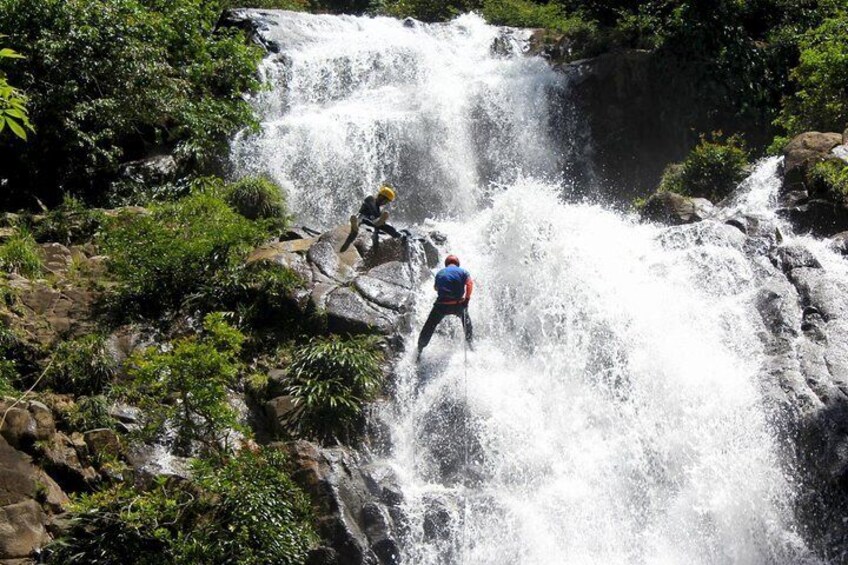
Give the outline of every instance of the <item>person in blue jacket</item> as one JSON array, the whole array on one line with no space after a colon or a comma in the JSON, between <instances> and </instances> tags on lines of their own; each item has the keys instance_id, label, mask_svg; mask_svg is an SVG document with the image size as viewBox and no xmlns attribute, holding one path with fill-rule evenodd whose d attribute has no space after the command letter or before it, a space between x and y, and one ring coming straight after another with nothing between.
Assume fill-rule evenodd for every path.
<instances>
[{"instance_id":1,"label":"person in blue jacket","mask_svg":"<svg viewBox=\"0 0 848 565\"><path fill-rule=\"evenodd\" d=\"M418 358L429 343L436 328L445 316L452 315L458 316L462 322L466 340L470 347L472 343L473 331L471 320L468 313L468 306L473 290L474 284L471 276L468 271L460 266L459 258L454 255L449 255L445 260L445 267L438 272L435 279L435 286L438 296L424 325L418 339Z\"/></svg>"}]
</instances>

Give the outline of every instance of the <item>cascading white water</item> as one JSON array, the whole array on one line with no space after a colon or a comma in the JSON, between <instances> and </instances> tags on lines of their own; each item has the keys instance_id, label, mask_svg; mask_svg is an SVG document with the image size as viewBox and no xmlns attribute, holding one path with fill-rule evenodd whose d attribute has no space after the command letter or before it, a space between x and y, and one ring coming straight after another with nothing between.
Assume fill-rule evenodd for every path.
<instances>
[{"instance_id":1,"label":"cascading white water","mask_svg":"<svg viewBox=\"0 0 848 565\"><path fill-rule=\"evenodd\" d=\"M240 173L270 174L284 186L301 220L326 227L351 213L352 206L387 180L402 190L394 216L413 223L435 215L468 216L487 200L491 183L508 183L526 171L559 181L566 163L558 138L575 137L574 121L547 103L565 88L565 77L550 70L542 59L511 56L507 52L521 49L520 33L508 34L486 25L478 16L464 16L447 25L406 25L394 19L315 16L270 11L262 36L282 52L267 60L263 70L275 87L255 101L265 117L261 135L235 140L232 157ZM503 55L492 52L497 40Z\"/></svg>"},{"instance_id":2,"label":"cascading white water","mask_svg":"<svg viewBox=\"0 0 848 565\"><path fill-rule=\"evenodd\" d=\"M570 160L580 159L579 121L561 109L565 80L537 58L521 56L520 34L506 35L471 15L442 26L404 25L396 20L267 13L261 35L280 51L264 67L275 88L256 100L265 117L261 134L234 142L234 161L239 171L271 174L285 186L294 209L303 220L327 226L342 221L381 180L393 180L400 190L399 219L438 227L479 283L471 309L478 341L466 364L458 331L444 331L434 339L419 366L408 356L399 367L396 399L381 414L393 433L392 464L402 480L408 524L402 547L406 564L690 563L814 563L792 520L795 487L783 461L758 382L763 355L754 297L767 270L766 259L744 248L745 238L736 228L712 221L675 229L645 225L602 207L564 201ZM768 160L740 190L735 209L772 222L777 160ZM420 328L433 294L427 282L418 313ZM491 49L498 37L514 41L508 54Z\"/></svg>"}]
</instances>

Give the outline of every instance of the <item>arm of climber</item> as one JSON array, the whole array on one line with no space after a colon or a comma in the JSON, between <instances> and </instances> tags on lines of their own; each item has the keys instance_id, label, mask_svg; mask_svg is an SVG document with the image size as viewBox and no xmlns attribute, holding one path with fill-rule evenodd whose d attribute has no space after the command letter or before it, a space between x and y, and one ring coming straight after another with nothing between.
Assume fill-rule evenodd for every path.
<instances>
[{"instance_id":1,"label":"arm of climber","mask_svg":"<svg viewBox=\"0 0 848 565\"><path fill-rule=\"evenodd\" d=\"M465 284L465 290L464 301L466 304L469 302L472 295L474 286L474 282L472 278L469 273L466 279Z\"/></svg>"}]
</instances>

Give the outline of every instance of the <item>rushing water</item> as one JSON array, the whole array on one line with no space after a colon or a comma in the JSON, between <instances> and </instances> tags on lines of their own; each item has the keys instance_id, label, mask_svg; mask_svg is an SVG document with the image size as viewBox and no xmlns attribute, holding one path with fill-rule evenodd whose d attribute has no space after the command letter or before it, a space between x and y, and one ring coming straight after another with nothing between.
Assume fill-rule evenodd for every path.
<instances>
[{"instance_id":1,"label":"rushing water","mask_svg":"<svg viewBox=\"0 0 848 565\"><path fill-rule=\"evenodd\" d=\"M393 434L391 461L403 484L409 533L401 541L406 563L542 564L565 563L812 563L792 516L796 490L763 399L760 371L764 356L754 298L769 269L766 258L750 248L739 229L714 221L674 229L647 225L598 205L567 201L578 170L588 169L579 121L564 102L568 82L538 58L523 56L523 36L487 26L477 16L464 16L445 26L405 25L397 20L266 13L262 36L278 50L263 69L275 87L255 100L265 116L261 135L236 139L232 155L239 171L270 174L282 183L302 220L327 227L342 221L381 180L393 181L400 193L395 216L402 223L441 230L479 284L470 310L478 337L474 352L464 352L455 323L446 323L417 365L410 354L399 366L396 398L382 413ZM792 236L772 213L777 189L776 158L761 163L726 211L751 214ZM812 240L808 247L836 270L845 266ZM424 284L417 322L423 323L434 291Z\"/></svg>"}]
</instances>

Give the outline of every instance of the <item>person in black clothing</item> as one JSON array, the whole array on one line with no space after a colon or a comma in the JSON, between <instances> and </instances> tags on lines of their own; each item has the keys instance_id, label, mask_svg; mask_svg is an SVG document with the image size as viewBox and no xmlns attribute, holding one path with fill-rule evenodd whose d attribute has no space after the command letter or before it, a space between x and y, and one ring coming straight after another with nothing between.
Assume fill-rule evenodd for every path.
<instances>
[{"instance_id":1,"label":"person in black clothing","mask_svg":"<svg viewBox=\"0 0 848 565\"><path fill-rule=\"evenodd\" d=\"M473 335L473 327L468 311L468 305L473 291L474 283L470 273L460 266L459 257L450 254L445 260L445 267L437 273L434 286L438 294L437 301L433 306L419 336L418 343L418 359L420 359L423 349L428 345L437 326L447 315L455 315L461 319L467 343L471 348Z\"/></svg>"},{"instance_id":2,"label":"person in black clothing","mask_svg":"<svg viewBox=\"0 0 848 565\"><path fill-rule=\"evenodd\" d=\"M357 214L350 217L351 229L351 234L354 235L358 232L360 225L373 226L376 240L377 232L383 232L395 238L400 237L404 235L386 222L389 215L388 211L380 210L383 206L393 201L396 196L394 189L388 185L383 185L379 190L377 196L370 196L366 197Z\"/></svg>"}]
</instances>

